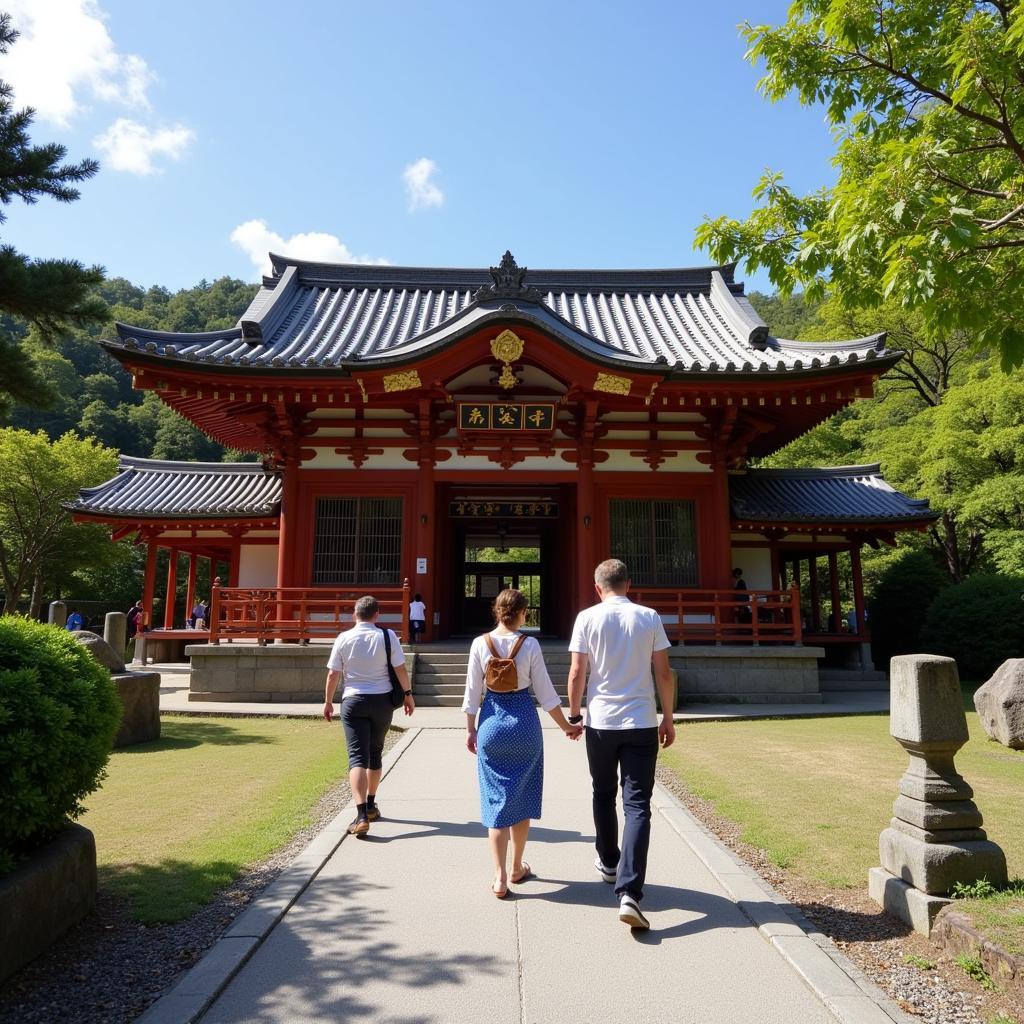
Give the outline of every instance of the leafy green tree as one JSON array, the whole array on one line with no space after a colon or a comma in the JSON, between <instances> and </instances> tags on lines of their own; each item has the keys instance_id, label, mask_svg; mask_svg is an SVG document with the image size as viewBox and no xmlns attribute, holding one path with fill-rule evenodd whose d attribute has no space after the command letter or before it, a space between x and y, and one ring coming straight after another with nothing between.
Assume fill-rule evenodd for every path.
<instances>
[{"instance_id":1,"label":"leafy green tree","mask_svg":"<svg viewBox=\"0 0 1024 1024\"><path fill-rule=\"evenodd\" d=\"M802 339L806 330L812 327L817 322L820 303L808 301L805 295L801 292L785 295L776 293L771 295L753 291L748 297L757 312L768 325L773 336L788 339Z\"/></svg>"},{"instance_id":2,"label":"leafy green tree","mask_svg":"<svg viewBox=\"0 0 1024 1024\"><path fill-rule=\"evenodd\" d=\"M696 238L719 261L743 258L749 268L765 268L783 294L802 287L812 301L830 291L846 308L869 308L888 298L922 311L924 325L933 338L960 329L978 345L1000 352L1004 369L1024 362L1024 276L1021 272L1024 231L1024 8L1017 0L794 0L783 25L744 25L749 59L766 67L759 89L772 102L794 93L804 104L823 104L837 137L836 183L805 196L793 192L779 172L767 171L753 191L759 205L745 221L722 216L702 222Z\"/></svg>"},{"instance_id":3,"label":"leafy green tree","mask_svg":"<svg viewBox=\"0 0 1024 1024\"><path fill-rule=\"evenodd\" d=\"M902 553L891 561L878 580L869 603L869 618L872 642L872 656L876 665L887 667L890 657L920 651L920 637L927 610L938 592L948 584L948 580L927 552L909 550Z\"/></svg>"},{"instance_id":4,"label":"leafy green tree","mask_svg":"<svg viewBox=\"0 0 1024 1024\"><path fill-rule=\"evenodd\" d=\"M0 428L0 464L5 469L0 476L0 577L5 593L4 614L13 612L24 594L31 593L31 613L38 616L47 576L59 571L68 576L75 567L103 563L110 558L112 549L106 529L97 525L73 523L63 504L76 498L81 488L98 485L116 472L117 454L90 439L82 440L70 432L51 444L44 433Z\"/></svg>"},{"instance_id":5,"label":"leafy green tree","mask_svg":"<svg viewBox=\"0 0 1024 1024\"><path fill-rule=\"evenodd\" d=\"M103 278L102 270L70 259L34 260L10 245L0 245L0 311L17 317L34 326L42 338L50 340L71 328L102 322L107 318L107 306L94 291ZM76 200L80 193L75 186L93 176L99 168L95 160L87 159L77 163L65 163L66 148L56 143L34 146L28 137L34 114L30 108L15 110L11 85L0 81L0 204L8 205L16 199L32 205L43 195L64 203ZM15 400L27 404L45 404L52 400L52 393L45 380L33 372L31 364L18 356L18 336L8 333L0 334L0 405ZM0 14L0 54L6 54L17 37L8 14ZM6 217L0 209L0 224Z\"/></svg>"}]
</instances>

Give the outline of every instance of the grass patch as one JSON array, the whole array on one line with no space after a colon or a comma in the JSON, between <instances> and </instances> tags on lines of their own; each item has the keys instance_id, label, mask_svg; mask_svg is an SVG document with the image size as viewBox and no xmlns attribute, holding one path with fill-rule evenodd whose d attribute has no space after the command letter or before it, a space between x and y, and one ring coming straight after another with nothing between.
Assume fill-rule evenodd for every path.
<instances>
[{"instance_id":1,"label":"grass patch","mask_svg":"<svg viewBox=\"0 0 1024 1024\"><path fill-rule=\"evenodd\" d=\"M711 802L719 813L743 826L742 840L764 849L771 861L803 877L835 887L865 887L868 869L878 864L878 836L890 819L898 781L907 764L907 755L891 737L886 714L842 717L724 722L684 722L678 729L679 741L662 756L692 791ZM1024 751L1013 751L987 739L973 711L967 715L971 739L957 756L957 767L973 787L989 834L1005 850L1011 876L1024 876Z\"/></svg>"},{"instance_id":2,"label":"grass patch","mask_svg":"<svg viewBox=\"0 0 1024 1024\"><path fill-rule=\"evenodd\" d=\"M991 990L995 987L992 978L985 969L980 958L963 952L954 958L954 962L969 976L978 982L987 990Z\"/></svg>"},{"instance_id":3,"label":"grass patch","mask_svg":"<svg viewBox=\"0 0 1024 1024\"><path fill-rule=\"evenodd\" d=\"M915 954L908 954L903 957L904 962L909 966L915 967L923 971L932 971L936 966L934 962Z\"/></svg>"},{"instance_id":4,"label":"grass patch","mask_svg":"<svg viewBox=\"0 0 1024 1024\"><path fill-rule=\"evenodd\" d=\"M232 719L164 716L161 740L113 752L104 786L87 800L87 811L81 822L95 833L101 884L129 898L132 915L142 923L170 922L190 916L240 873L288 842L310 819L311 807L348 771L341 729L328 727L322 721L266 718Z\"/></svg>"},{"instance_id":5,"label":"grass patch","mask_svg":"<svg viewBox=\"0 0 1024 1024\"><path fill-rule=\"evenodd\" d=\"M986 936L1010 954L1024 957L1024 880L1018 878L1006 888L998 890L989 885L972 887L961 887L962 895L954 893L957 903L957 909L963 911Z\"/></svg>"}]
</instances>

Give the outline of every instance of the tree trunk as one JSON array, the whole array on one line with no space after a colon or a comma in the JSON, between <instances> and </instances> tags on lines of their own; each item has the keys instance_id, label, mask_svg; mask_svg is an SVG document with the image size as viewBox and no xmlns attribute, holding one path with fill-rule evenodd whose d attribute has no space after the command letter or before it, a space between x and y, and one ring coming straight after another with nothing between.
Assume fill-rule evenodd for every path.
<instances>
[{"instance_id":1,"label":"tree trunk","mask_svg":"<svg viewBox=\"0 0 1024 1024\"><path fill-rule=\"evenodd\" d=\"M43 576L42 572L37 570L34 576L30 602L29 617L40 621L41 617L43 595Z\"/></svg>"}]
</instances>

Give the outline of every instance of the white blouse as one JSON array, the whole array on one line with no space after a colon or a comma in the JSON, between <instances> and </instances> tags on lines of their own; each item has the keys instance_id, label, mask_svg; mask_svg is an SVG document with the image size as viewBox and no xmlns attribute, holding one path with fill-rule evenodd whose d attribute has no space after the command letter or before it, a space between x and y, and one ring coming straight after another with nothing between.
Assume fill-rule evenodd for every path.
<instances>
[{"instance_id":1,"label":"white blouse","mask_svg":"<svg viewBox=\"0 0 1024 1024\"><path fill-rule=\"evenodd\" d=\"M525 690L532 685L536 696L545 712L562 704L547 671L539 644L536 638L528 636L515 658L518 681L518 690ZM474 639L470 651L465 694L462 709L467 714L477 714L483 697L485 666L492 656L483 636ZM502 657L507 657L519 634L499 634L491 631L491 637L497 650Z\"/></svg>"}]
</instances>

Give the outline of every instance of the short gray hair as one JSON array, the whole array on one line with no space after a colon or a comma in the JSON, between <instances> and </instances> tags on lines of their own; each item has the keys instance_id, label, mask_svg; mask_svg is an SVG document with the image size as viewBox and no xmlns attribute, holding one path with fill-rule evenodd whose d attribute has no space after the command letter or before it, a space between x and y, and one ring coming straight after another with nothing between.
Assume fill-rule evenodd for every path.
<instances>
[{"instance_id":1,"label":"short gray hair","mask_svg":"<svg viewBox=\"0 0 1024 1024\"><path fill-rule=\"evenodd\" d=\"M379 612L380 608L378 600L375 597L367 595L358 599L355 605L354 612L356 618L361 621L371 621Z\"/></svg>"},{"instance_id":2,"label":"short gray hair","mask_svg":"<svg viewBox=\"0 0 1024 1024\"><path fill-rule=\"evenodd\" d=\"M595 583L604 591L617 591L625 587L630 581L630 575L625 563L617 559L607 559L598 565L595 570L594 577Z\"/></svg>"}]
</instances>

